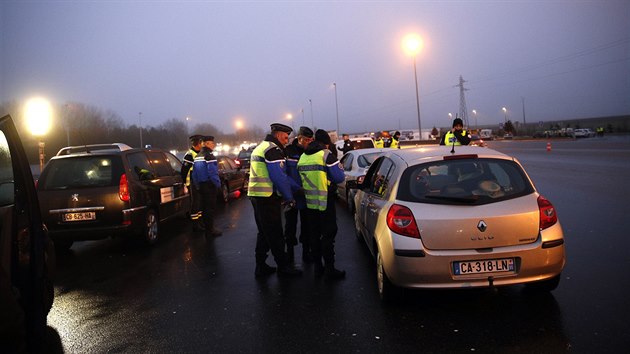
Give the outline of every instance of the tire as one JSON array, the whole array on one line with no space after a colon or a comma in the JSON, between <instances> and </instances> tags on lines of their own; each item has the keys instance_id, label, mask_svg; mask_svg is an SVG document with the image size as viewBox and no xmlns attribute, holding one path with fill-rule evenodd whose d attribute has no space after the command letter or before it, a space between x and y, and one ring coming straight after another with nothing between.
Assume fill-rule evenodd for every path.
<instances>
[{"instance_id":1,"label":"tire","mask_svg":"<svg viewBox=\"0 0 630 354\"><path fill-rule=\"evenodd\" d=\"M347 207L350 213L353 214L354 214L354 202L353 197L351 200L349 191L346 191L346 201Z\"/></svg>"},{"instance_id":2,"label":"tire","mask_svg":"<svg viewBox=\"0 0 630 354\"><path fill-rule=\"evenodd\" d=\"M222 182L221 186L221 190L219 195L220 201L224 202L222 203L227 203L229 199L229 190L227 184L224 182Z\"/></svg>"},{"instance_id":3,"label":"tire","mask_svg":"<svg viewBox=\"0 0 630 354\"><path fill-rule=\"evenodd\" d=\"M149 245L153 245L158 242L159 230L159 220L156 212L152 209L148 209L145 218L145 224L143 225L142 236L144 241Z\"/></svg>"},{"instance_id":4,"label":"tire","mask_svg":"<svg viewBox=\"0 0 630 354\"><path fill-rule=\"evenodd\" d=\"M556 289L560 282L561 278L561 274L559 274L554 277L541 281L526 284L526 290L536 292L550 292Z\"/></svg>"},{"instance_id":5,"label":"tire","mask_svg":"<svg viewBox=\"0 0 630 354\"><path fill-rule=\"evenodd\" d=\"M380 251L377 254L377 265L376 270L377 284L380 298L383 303L388 304L393 302L398 299L399 295L400 289L391 283L385 272L383 265L382 257Z\"/></svg>"}]
</instances>

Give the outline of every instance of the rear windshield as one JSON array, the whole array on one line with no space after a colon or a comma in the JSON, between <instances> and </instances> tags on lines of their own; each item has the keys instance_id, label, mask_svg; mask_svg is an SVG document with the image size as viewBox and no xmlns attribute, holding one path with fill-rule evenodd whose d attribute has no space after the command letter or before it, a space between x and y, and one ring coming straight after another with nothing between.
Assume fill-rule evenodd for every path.
<instances>
[{"instance_id":1,"label":"rear windshield","mask_svg":"<svg viewBox=\"0 0 630 354\"><path fill-rule=\"evenodd\" d=\"M444 160L411 166L405 170L402 176L398 191L397 199L412 202L444 204L485 204L523 196L534 192L534 188L519 165L512 161L499 159L464 159L460 160Z\"/></svg>"},{"instance_id":2,"label":"rear windshield","mask_svg":"<svg viewBox=\"0 0 630 354\"><path fill-rule=\"evenodd\" d=\"M114 186L118 185L120 181L120 177L123 172L120 156L85 156L50 160L45 169L38 183L39 190L53 190L77 188Z\"/></svg>"},{"instance_id":3,"label":"rear windshield","mask_svg":"<svg viewBox=\"0 0 630 354\"><path fill-rule=\"evenodd\" d=\"M239 152L238 157L238 159L250 159L251 155L251 151L247 150L249 151L243 151Z\"/></svg>"},{"instance_id":4,"label":"rear windshield","mask_svg":"<svg viewBox=\"0 0 630 354\"><path fill-rule=\"evenodd\" d=\"M364 154L359 156L357 160L357 165L358 163L359 167L364 168L371 166L371 164L383 153L379 152L375 152L375 153Z\"/></svg>"},{"instance_id":5,"label":"rear windshield","mask_svg":"<svg viewBox=\"0 0 630 354\"><path fill-rule=\"evenodd\" d=\"M354 140L353 143L354 149L361 149L370 148L374 148L374 144L371 139L367 139L365 140Z\"/></svg>"}]
</instances>

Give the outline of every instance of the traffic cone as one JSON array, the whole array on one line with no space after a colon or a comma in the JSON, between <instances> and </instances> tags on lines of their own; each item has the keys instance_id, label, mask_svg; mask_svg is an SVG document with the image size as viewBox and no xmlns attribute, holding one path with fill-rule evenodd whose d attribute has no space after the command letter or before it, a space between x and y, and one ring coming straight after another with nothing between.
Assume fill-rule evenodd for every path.
<instances>
[{"instance_id":1,"label":"traffic cone","mask_svg":"<svg viewBox=\"0 0 630 354\"><path fill-rule=\"evenodd\" d=\"M551 150L551 144L552 143L548 142L546 148L547 152L550 152Z\"/></svg>"}]
</instances>

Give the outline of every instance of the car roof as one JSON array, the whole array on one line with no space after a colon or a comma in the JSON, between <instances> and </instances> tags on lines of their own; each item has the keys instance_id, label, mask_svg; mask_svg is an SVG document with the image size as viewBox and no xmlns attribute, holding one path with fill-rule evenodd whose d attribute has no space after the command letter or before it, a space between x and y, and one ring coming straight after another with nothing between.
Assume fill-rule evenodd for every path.
<instances>
[{"instance_id":1,"label":"car roof","mask_svg":"<svg viewBox=\"0 0 630 354\"><path fill-rule=\"evenodd\" d=\"M81 146L73 146L60 149L57 155L53 156L51 160L61 159L82 156L93 156L116 155L120 155L123 153L132 153L141 151L152 152L166 152L163 150L155 147L147 148L133 148L124 144L114 143L116 144L101 144Z\"/></svg>"},{"instance_id":2,"label":"car roof","mask_svg":"<svg viewBox=\"0 0 630 354\"><path fill-rule=\"evenodd\" d=\"M413 165L425 161L432 161L444 159L444 157L460 157L464 158L468 155L475 155L480 158L499 158L501 159L516 160L512 157L491 149L478 147L479 146L455 146L454 148L455 152L451 154L452 146L439 145L428 145L415 148L395 149L383 149L390 151L383 154L386 156L395 155L399 157L409 165Z\"/></svg>"},{"instance_id":3,"label":"car roof","mask_svg":"<svg viewBox=\"0 0 630 354\"><path fill-rule=\"evenodd\" d=\"M361 155L373 153L378 152L384 152L393 149L387 148L364 148L366 149L363 149L351 150L346 153L351 153L355 155Z\"/></svg>"}]
</instances>

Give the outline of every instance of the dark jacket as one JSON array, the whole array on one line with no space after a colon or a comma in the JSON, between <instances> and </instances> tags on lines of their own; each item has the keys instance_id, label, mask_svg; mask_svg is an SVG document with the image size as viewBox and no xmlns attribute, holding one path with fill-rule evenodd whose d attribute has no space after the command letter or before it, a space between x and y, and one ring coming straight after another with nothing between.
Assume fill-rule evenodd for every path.
<instances>
[{"instance_id":1,"label":"dark jacket","mask_svg":"<svg viewBox=\"0 0 630 354\"><path fill-rule=\"evenodd\" d=\"M200 188L198 184L208 182L212 183L215 187L220 188L221 184L218 172L218 166L216 158L210 148L203 147L194 159L194 167L192 173L192 181L196 188Z\"/></svg>"},{"instance_id":2,"label":"dark jacket","mask_svg":"<svg viewBox=\"0 0 630 354\"><path fill-rule=\"evenodd\" d=\"M352 141L350 140L344 140L344 143L342 148L337 147L337 149L343 153L344 154L354 149L354 145Z\"/></svg>"},{"instance_id":3,"label":"dark jacket","mask_svg":"<svg viewBox=\"0 0 630 354\"><path fill-rule=\"evenodd\" d=\"M297 184L301 186L301 178L298 172L297 168L297 164L301 155L304 153L304 148L299 144L297 139L294 139L293 142L286 147L285 151L287 162L287 174L289 178L293 180ZM303 194L293 194L296 201L296 205L298 209L302 209L306 208L306 203L305 198Z\"/></svg>"}]
</instances>

